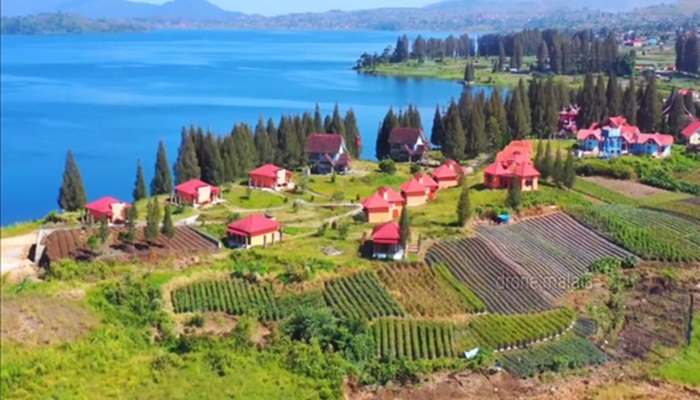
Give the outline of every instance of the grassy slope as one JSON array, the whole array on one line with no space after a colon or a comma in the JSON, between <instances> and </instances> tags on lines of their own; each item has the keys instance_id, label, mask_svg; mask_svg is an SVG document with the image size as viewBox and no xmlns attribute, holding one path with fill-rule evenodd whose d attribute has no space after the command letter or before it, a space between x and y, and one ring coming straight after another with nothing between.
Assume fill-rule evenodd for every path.
<instances>
[{"instance_id":1,"label":"grassy slope","mask_svg":"<svg viewBox=\"0 0 700 400\"><path fill-rule=\"evenodd\" d=\"M657 374L663 378L675 382L697 386L700 386L700 373L697 372L700 370L700 316L696 316L694 320L693 333L691 340L691 345L681 351L671 360L664 364L658 369Z\"/></svg>"}]
</instances>

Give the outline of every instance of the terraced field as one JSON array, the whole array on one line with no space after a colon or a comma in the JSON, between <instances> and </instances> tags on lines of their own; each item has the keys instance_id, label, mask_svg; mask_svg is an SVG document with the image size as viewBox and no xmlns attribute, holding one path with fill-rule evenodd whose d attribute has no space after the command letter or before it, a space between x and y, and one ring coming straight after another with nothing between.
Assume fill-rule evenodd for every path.
<instances>
[{"instance_id":1,"label":"terraced field","mask_svg":"<svg viewBox=\"0 0 700 400\"><path fill-rule=\"evenodd\" d=\"M431 359L455 356L453 344L454 327L449 324L410 320L388 319L380 319L373 323L374 336L377 347L377 352L380 357L416 359Z\"/></svg>"},{"instance_id":2,"label":"terraced field","mask_svg":"<svg viewBox=\"0 0 700 400\"><path fill-rule=\"evenodd\" d=\"M339 318L355 318L367 320L381 317L398 316L404 316L404 310L388 292L384 287L375 273L371 271L364 271L345 277L326 282L324 296L326 302Z\"/></svg>"}]
</instances>

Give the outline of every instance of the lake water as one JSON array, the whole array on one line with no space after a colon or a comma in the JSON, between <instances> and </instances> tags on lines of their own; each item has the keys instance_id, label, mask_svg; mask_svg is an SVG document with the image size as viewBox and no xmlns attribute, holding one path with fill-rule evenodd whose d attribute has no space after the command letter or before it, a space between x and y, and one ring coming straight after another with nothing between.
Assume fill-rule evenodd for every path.
<instances>
[{"instance_id":1,"label":"lake water","mask_svg":"<svg viewBox=\"0 0 700 400\"><path fill-rule=\"evenodd\" d=\"M373 159L377 128L390 105L398 108L414 102L420 108L426 131L430 131L435 104L446 105L451 97L458 97L462 87L453 82L375 77L358 74L350 69L363 51L381 51L387 44L395 43L396 32L267 32L235 31L174 31L130 35L2 36L1 154L2 182L0 222L4 225L40 217L56 208L67 148L73 149L84 180L88 198L93 200L108 194L130 202L135 176L136 158L143 159L147 182L152 177L158 140L165 140L170 163L175 162L182 125L200 124L220 134L229 133L235 121L255 124L260 114L279 120L280 115L312 110L318 101L325 115L339 102L342 112L351 107L355 110L364 145L363 158Z\"/></svg>"}]
</instances>

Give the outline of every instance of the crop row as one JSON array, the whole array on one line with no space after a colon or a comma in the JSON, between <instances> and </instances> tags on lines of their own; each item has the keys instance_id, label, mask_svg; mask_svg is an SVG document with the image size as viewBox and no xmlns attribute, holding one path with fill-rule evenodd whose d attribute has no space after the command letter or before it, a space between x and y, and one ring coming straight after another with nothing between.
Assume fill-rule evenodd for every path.
<instances>
[{"instance_id":1,"label":"crop row","mask_svg":"<svg viewBox=\"0 0 700 400\"><path fill-rule=\"evenodd\" d=\"M334 311L338 317L343 318L371 319L392 316L404 316L404 310L382 285L376 273L372 271L364 271L349 276L328 281L325 285L324 296L326 302Z\"/></svg>"},{"instance_id":2,"label":"crop row","mask_svg":"<svg viewBox=\"0 0 700 400\"><path fill-rule=\"evenodd\" d=\"M258 314L262 320L275 320L280 318L281 314L277 306L273 291L270 286L261 286L235 279L233 280L215 280L198 282L177 289L172 292L173 307L176 313L196 312L223 312L233 315L244 315L252 312Z\"/></svg>"},{"instance_id":3,"label":"crop row","mask_svg":"<svg viewBox=\"0 0 700 400\"><path fill-rule=\"evenodd\" d=\"M410 315L430 317L443 316L450 316L454 314L480 312L485 310L483 303L467 288L453 277L445 266L437 265L432 268L424 264L393 264L379 270L378 274L382 282L398 299Z\"/></svg>"},{"instance_id":4,"label":"crop row","mask_svg":"<svg viewBox=\"0 0 700 400\"><path fill-rule=\"evenodd\" d=\"M508 316L504 315L490 314L476 317L465 327L456 331L455 338L455 343L458 351L467 351L476 347L492 349L502 351L529 346L540 341L553 339L571 329L574 325L575 311L566 308L554 310L537 314Z\"/></svg>"},{"instance_id":5,"label":"crop row","mask_svg":"<svg viewBox=\"0 0 700 400\"><path fill-rule=\"evenodd\" d=\"M586 207L574 206L567 209L567 212L579 221L644 259L671 261L690 261L700 259L700 238L689 230L694 229L691 223L670 215L650 210L620 206Z\"/></svg>"},{"instance_id":6,"label":"crop row","mask_svg":"<svg viewBox=\"0 0 700 400\"><path fill-rule=\"evenodd\" d=\"M502 357L503 367L510 373L518 377L524 378L531 377L544 372L551 371L559 372L568 369L580 368L585 366L602 364L608 360L607 356L593 344L577 335L572 334L561 340L522 350L506 353Z\"/></svg>"},{"instance_id":7,"label":"crop row","mask_svg":"<svg viewBox=\"0 0 700 400\"><path fill-rule=\"evenodd\" d=\"M453 344L453 326L449 324L434 323L411 320L403 320L383 318L376 321L373 325L374 336L379 357L417 359L431 359L454 356Z\"/></svg>"}]
</instances>

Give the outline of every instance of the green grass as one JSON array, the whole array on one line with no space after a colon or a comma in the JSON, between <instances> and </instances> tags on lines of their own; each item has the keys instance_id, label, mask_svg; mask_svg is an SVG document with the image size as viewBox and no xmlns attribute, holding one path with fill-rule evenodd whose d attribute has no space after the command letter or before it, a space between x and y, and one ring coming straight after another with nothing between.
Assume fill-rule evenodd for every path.
<instances>
[{"instance_id":1,"label":"green grass","mask_svg":"<svg viewBox=\"0 0 700 400\"><path fill-rule=\"evenodd\" d=\"M172 213L173 221L182 220L193 216L197 214L198 210L191 207L184 207L180 208L172 205L173 215ZM138 214L138 221L145 221L147 216L147 208L149 199L144 199L135 203ZM161 219L164 214L164 209L170 197L169 195L159 195L157 197L158 203L161 208Z\"/></svg>"},{"instance_id":2,"label":"green grass","mask_svg":"<svg viewBox=\"0 0 700 400\"><path fill-rule=\"evenodd\" d=\"M631 204L636 204L636 201L620 193L608 189L589 181L582 179L576 179L573 190L608 203Z\"/></svg>"},{"instance_id":3,"label":"green grass","mask_svg":"<svg viewBox=\"0 0 700 400\"><path fill-rule=\"evenodd\" d=\"M553 154L555 156L557 150L561 150L564 157L566 156L566 152L576 143L576 140L570 139L554 139L552 140L542 140L543 148L543 152L545 151L548 143L551 143ZM536 139L528 139L527 141L533 143L533 159L536 155L537 149L540 140Z\"/></svg>"},{"instance_id":4,"label":"green grass","mask_svg":"<svg viewBox=\"0 0 700 400\"><path fill-rule=\"evenodd\" d=\"M696 316L693 323L693 334L691 340L691 344L687 347L679 351L674 358L659 367L657 371L657 375L670 381L696 386L700 386L700 375L698 372L700 369L700 317Z\"/></svg>"},{"instance_id":5,"label":"green grass","mask_svg":"<svg viewBox=\"0 0 700 400\"><path fill-rule=\"evenodd\" d=\"M394 175L390 175L378 172L371 172L365 176L355 175L336 176L336 181L333 183L330 176L311 176L309 182L309 187L310 191L322 194L327 199L316 199L317 202L327 202L337 192L342 192L344 201L351 201L360 202L373 193L381 186L390 186L398 191L400 185L407 181L411 175L402 171L397 171ZM308 196L313 195L309 192Z\"/></svg>"},{"instance_id":6,"label":"green grass","mask_svg":"<svg viewBox=\"0 0 700 400\"><path fill-rule=\"evenodd\" d=\"M17 223L4 227L0 228L0 238L7 238L25 235L30 233L40 228L43 222L36 220L38 221L23 222Z\"/></svg>"},{"instance_id":7,"label":"green grass","mask_svg":"<svg viewBox=\"0 0 700 400\"><path fill-rule=\"evenodd\" d=\"M249 209L262 209L280 207L285 204L285 196L281 194L276 194L260 190L252 190L249 198L247 188L239 185L233 185L229 186L225 186L222 196L228 203L227 205L234 208Z\"/></svg>"}]
</instances>

